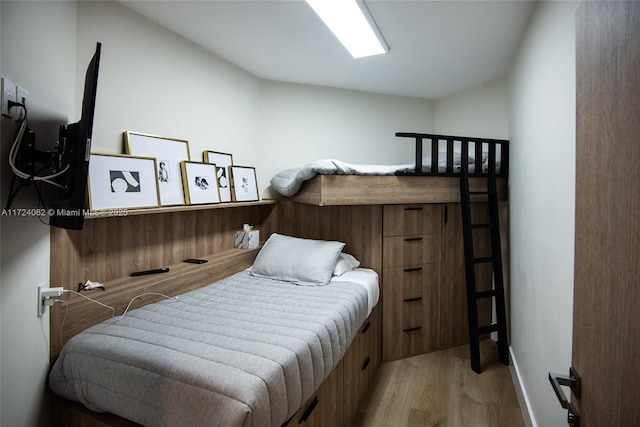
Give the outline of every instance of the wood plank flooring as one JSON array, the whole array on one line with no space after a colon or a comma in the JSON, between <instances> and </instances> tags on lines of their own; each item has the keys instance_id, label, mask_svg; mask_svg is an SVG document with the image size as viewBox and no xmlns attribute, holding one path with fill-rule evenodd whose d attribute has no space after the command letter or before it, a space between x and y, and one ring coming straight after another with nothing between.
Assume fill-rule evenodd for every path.
<instances>
[{"instance_id":1,"label":"wood plank flooring","mask_svg":"<svg viewBox=\"0 0 640 427\"><path fill-rule=\"evenodd\" d=\"M498 362L497 347L492 340L481 341L482 374L477 374L471 370L467 345L382 364L375 382L360 408L353 427L394 427L427 426L514 427L525 426L508 367Z\"/></svg>"}]
</instances>

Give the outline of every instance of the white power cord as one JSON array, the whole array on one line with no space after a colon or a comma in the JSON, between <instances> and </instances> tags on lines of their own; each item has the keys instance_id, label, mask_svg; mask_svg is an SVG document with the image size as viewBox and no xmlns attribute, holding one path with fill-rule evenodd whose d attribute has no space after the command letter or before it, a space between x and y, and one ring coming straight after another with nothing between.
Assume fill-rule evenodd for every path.
<instances>
[{"instance_id":1,"label":"white power cord","mask_svg":"<svg viewBox=\"0 0 640 427\"><path fill-rule=\"evenodd\" d=\"M160 296L166 299L174 299L179 300L178 296L171 297L160 293L152 292L148 292L136 296L132 298L121 316L120 316L115 320L116 322L122 319L126 315L134 301L139 298L144 296L151 295ZM112 310L112 318L115 317L115 308L106 304L102 303L84 295L82 293L66 289L61 289L59 294L66 293L71 293L79 296L89 301L108 309ZM51 305L58 302L64 304L65 308L65 312L61 321L60 328L60 346L63 347L63 340L62 338L64 325L68 312L68 305L66 301L57 298L50 301L52 301ZM87 281L87 283L101 285L100 283Z\"/></svg>"},{"instance_id":2,"label":"white power cord","mask_svg":"<svg viewBox=\"0 0 640 427\"><path fill-rule=\"evenodd\" d=\"M53 174L45 176L32 176L22 171L16 166L19 149L22 143L22 139L27 128L26 113L26 108L21 104L19 105L25 109L25 118L21 121L18 133L12 145L9 155L9 164L14 174L20 178L26 180L41 181L55 186L64 190L65 187L51 180L63 174L69 169L70 165L68 165L62 170Z\"/></svg>"},{"instance_id":3,"label":"white power cord","mask_svg":"<svg viewBox=\"0 0 640 427\"><path fill-rule=\"evenodd\" d=\"M176 296L172 297L159 293L151 292L147 292L149 293L144 293L134 297L130 301L122 315L115 321L117 321L121 320L127 313L128 312L133 301L141 297L149 295L152 295L164 297L166 299L174 299L178 300L180 299Z\"/></svg>"}]
</instances>

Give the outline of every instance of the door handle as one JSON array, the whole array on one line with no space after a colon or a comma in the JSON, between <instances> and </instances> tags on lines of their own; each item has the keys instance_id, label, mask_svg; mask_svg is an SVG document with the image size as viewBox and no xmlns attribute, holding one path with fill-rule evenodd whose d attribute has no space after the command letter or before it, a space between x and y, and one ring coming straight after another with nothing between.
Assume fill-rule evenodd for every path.
<instances>
[{"instance_id":1,"label":"door handle","mask_svg":"<svg viewBox=\"0 0 640 427\"><path fill-rule=\"evenodd\" d=\"M573 427L579 427L580 421L580 415L576 407L566 397L561 387L562 386L568 386L576 397L580 397L581 391L581 378L573 367L571 367L569 376L552 373L549 373L549 380L556 395L562 407L568 410L567 423Z\"/></svg>"}]
</instances>

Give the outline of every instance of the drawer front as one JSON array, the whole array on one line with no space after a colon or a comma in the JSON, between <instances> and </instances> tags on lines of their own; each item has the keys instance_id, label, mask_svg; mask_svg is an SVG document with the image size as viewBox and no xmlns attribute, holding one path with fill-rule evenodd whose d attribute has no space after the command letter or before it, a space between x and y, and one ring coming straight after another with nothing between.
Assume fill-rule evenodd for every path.
<instances>
[{"instance_id":1,"label":"drawer front","mask_svg":"<svg viewBox=\"0 0 640 427\"><path fill-rule=\"evenodd\" d=\"M343 370L343 365L341 361L330 375L325 379L316 392L314 396L307 400L288 422L287 426L322 427L329 425L341 425L343 414L342 410Z\"/></svg>"},{"instance_id":2,"label":"drawer front","mask_svg":"<svg viewBox=\"0 0 640 427\"><path fill-rule=\"evenodd\" d=\"M357 413L359 404L362 399L375 375L381 359L380 348L381 337L380 326L380 306L377 306L363 324L344 357L344 372L343 377L344 389L343 402L345 426L350 426L354 423Z\"/></svg>"},{"instance_id":3,"label":"drawer front","mask_svg":"<svg viewBox=\"0 0 640 427\"><path fill-rule=\"evenodd\" d=\"M437 284L439 280L440 264L426 264L407 268L401 267L383 269L384 281L386 285L383 291L383 305L385 326L394 329L405 329L420 326L430 322L432 308L437 300Z\"/></svg>"},{"instance_id":4,"label":"drawer front","mask_svg":"<svg viewBox=\"0 0 640 427\"><path fill-rule=\"evenodd\" d=\"M423 264L391 267L383 268L383 278L385 285L383 291L385 296L391 296L398 299L404 299L422 296L433 296L438 289L440 281L440 275L441 263L427 263Z\"/></svg>"},{"instance_id":5,"label":"drawer front","mask_svg":"<svg viewBox=\"0 0 640 427\"><path fill-rule=\"evenodd\" d=\"M442 205L438 204L422 204L418 205L384 205L383 216L383 236L416 235L423 234L440 233L442 219Z\"/></svg>"},{"instance_id":6,"label":"drawer front","mask_svg":"<svg viewBox=\"0 0 640 427\"><path fill-rule=\"evenodd\" d=\"M440 263L432 263L413 266L386 268L382 271L385 285L383 291L383 310L384 314L383 333L383 360L392 360L423 353L431 350L437 342L438 320L439 313L438 308L440 273Z\"/></svg>"},{"instance_id":7,"label":"drawer front","mask_svg":"<svg viewBox=\"0 0 640 427\"><path fill-rule=\"evenodd\" d=\"M441 234L424 234L422 235L413 235L385 237L383 240L383 263L385 268L390 267L407 266L440 262L441 258Z\"/></svg>"}]
</instances>

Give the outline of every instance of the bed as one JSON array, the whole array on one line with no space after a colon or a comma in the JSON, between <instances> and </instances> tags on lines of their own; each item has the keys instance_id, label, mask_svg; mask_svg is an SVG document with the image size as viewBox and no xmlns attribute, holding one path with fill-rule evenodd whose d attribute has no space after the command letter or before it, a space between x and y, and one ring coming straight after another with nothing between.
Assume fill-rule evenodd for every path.
<instances>
[{"instance_id":1,"label":"bed","mask_svg":"<svg viewBox=\"0 0 640 427\"><path fill-rule=\"evenodd\" d=\"M416 133L399 132L395 136L413 139L415 143L415 159L414 163L385 165L355 164L333 159L316 160L299 167L286 169L273 176L270 181L271 187L281 195L298 202L322 205L347 205L389 203L416 203L459 202L459 176L463 168L468 172L472 192L486 186L486 178L491 171L496 173L500 200L506 200L506 180L508 176L508 140ZM430 177L417 181L415 177Z\"/></svg>"},{"instance_id":2,"label":"bed","mask_svg":"<svg viewBox=\"0 0 640 427\"><path fill-rule=\"evenodd\" d=\"M317 389L342 359L361 326L379 300L378 275L372 270L359 267L358 261L342 251L343 243L311 240L273 234L259 253L252 267L193 291L133 310L93 326L72 338L63 348L49 375L49 387L56 394L64 398L80 402L93 411L106 411L143 425L279 426L285 424Z\"/></svg>"}]
</instances>

